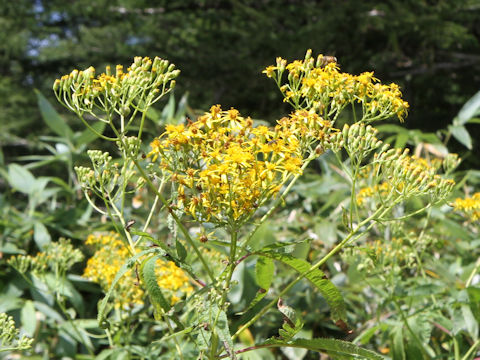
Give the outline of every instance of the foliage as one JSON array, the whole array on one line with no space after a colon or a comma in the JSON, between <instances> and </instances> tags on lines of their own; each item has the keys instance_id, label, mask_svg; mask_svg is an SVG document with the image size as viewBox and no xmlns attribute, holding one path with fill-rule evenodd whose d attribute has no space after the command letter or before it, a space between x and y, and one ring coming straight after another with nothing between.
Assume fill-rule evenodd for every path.
<instances>
[{"instance_id":1,"label":"foliage","mask_svg":"<svg viewBox=\"0 0 480 360\"><path fill-rule=\"evenodd\" d=\"M27 1L3 2L0 6L0 20L2 27L0 99L1 141L7 158L46 150L38 146L38 135L46 132L36 108L33 86L52 99L47 92L54 77L59 73L66 73L73 68L101 67L109 63L127 64L132 54L167 57L184 70L179 94L189 91L191 104L195 108L207 109L211 103L222 103L227 110L232 105L243 113L273 121L287 110L277 104L282 100L266 80L251 81L279 52L290 60L302 56L304 49L313 47L316 51L339 57L345 70L354 73L373 68L386 83L393 81L401 85L412 108L408 127L434 131L447 126L462 104L477 90L474 78L478 71L479 40L477 22L479 9L477 0L407 1L345 1L333 3L329 1L220 1L216 0L164 1L150 2L138 0L95 1L78 0L73 3L62 1ZM79 124L67 116L68 123L79 129Z\"/></svg>"},{"instance_id":2,"label":"foliage","mask_svg":"<svg viewBox=\"0 0 480 360\"><path fill-rule=\"evenodd\" d=\"M186 96L176 105L172 94L161 114L151 106L172 90L179 72L167 60L136 58L126 71L121 66L97 75L95 69L75 70L54 82L56 98L81 119L87 130L73 130L40 93L36 93L44 121L58 135L44 140L53 155L30 159L30 165L11 164L1 169L1 175L9 184L9 190L2 198L2 255L1 263L2 290L0 310L12 314L35 343L28 356L104 359L235 358L292 359L315 358L318 351L335 359L368 358L473 360L480 346L478 324L477 195L478 172L456 170L461 160L445 148L449 138L458 136L459 120L437 135L409 129L407 141L400 127L377 123L393 116L403 120L409 107L396 84L384 85L370 73L354 75L341 71L335 59L307 52L305 59L289 62L280 58L263 72L274 80L293 111L270 126L214 104L203 116L187 118ZM66 183L55 176L35 176L49 165L68 170ZM474 99L459 114L460 120L475 117Z\"/></svg>"}]
</instances>

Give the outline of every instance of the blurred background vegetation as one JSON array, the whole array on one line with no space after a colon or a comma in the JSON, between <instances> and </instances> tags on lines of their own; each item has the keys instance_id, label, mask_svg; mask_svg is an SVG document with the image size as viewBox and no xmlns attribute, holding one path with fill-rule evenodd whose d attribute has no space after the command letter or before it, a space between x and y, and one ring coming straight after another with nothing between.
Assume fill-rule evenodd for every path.
<instances>
[{"instance_id":1,"label":"blurred background vegetation","mask_svg":"<svg viewBox=\"0 0 480 360\"><path fill-rule=\"evenodd\" d=\"M100 70L107 64L128 64L133 56L157 56L168 58L182 70L176 91L178 97L188 92L188 104L195 109L206 110L211 104L220 103L225 108L232 106L253 117L272 121L290 110L281 106L281 95L260 71L279 55L290 60L302 57L306 49L312 48L313 52L336 56L344 71L355 73L373 70L382 81L399 83L412 108L405 126L426 131L433 131L449 125L462 104L478 91L480 68L480 0L422 0L360 1L230 0L173 0L165 1L129 0L68 1L17 0L0 2L0 144L5 158L31 153L38 137L48 133L39 113L34 87L52 101L51 86L55 78L76 68L82 69L92 65ZM474 126L469 126L473 138L480 133ZM476 166L480 165L480 160L470 159Z\"/></svg>"},{"instance_id":2,"label":"blurred background vegetation","mask_svg":"<svg viewBox=\"0 0 480 360\"><path fill-rule=\"evenodd\" d=\"M71 238L75 247L92 252L83 245L89 233L96 230L111 230L82 197L72 166L86 164L86 148L104 148L81 123L55 101L51 88L54 80L75 68L82 69L92 65L102 72L106 64L130 64L134 56L165 57L181 69L174 97L159 103L146 132L145 145L167 123L179 123L219 102L225 110L233 105L244 115L271 122L291 111L273 83L260 72L278 56L291 60L303 58L306 50L336 56L343 70L354 74L373 70L383 83L398 82L412 110L403 125L377 124L385 140L395 146L415 148L422 154L437 156L438 150L458 152L464 160L457 176L456 197L480 188L480 158L473 155L478 150L480 95L459 113L462 106L480 90L480 0L393 0L387 1L255 0L156 1L138 0L15 0L0 3L0 312L10 312L27 335L36 337L36 352L61 357L106 348L100 339L93 344L75 334L69 327L75 317L83 337L85 329L101 335L95 318L97 301L104 296L100 288L79 276L86 262L76 264L68 278L69 294L63 294L70 309L77 309L74 317L37 289L6 264L8 257L15 254L34 254L62 236ZM303 310L310 336L334 336L357 341L379 351L389 351L393 359L415 358L412 338L429 345L446 360L454 345L464 355L480 337L480 289L475 275L480 267L478 229L445 206L391 230L399 232L396 250L385 246L383 253L375 241L389 238L380 230L369 236L363 249L368 256L348 252L328 263L324 270L347 295L350 321L356 333L348 336L330 323L326 302L305 283L292 290L291 304ZM319 257L342 237L341 205L349 201L347 180L331 166L331 156L322 157L296 186L275 221L265 224L256 241L262 246L280 240L313 242L295 247L296 258ZM256 290L251 263L238 274L240 285L233 296L246 302ZM265 337L275 335L280 314L269 314L255 331ZM275 287L283 286L293 274L281 267ZM397 308L412 309L414 315L407 328ZM387 254L414 254L419 254L415 264ZM154 232L166 237L169 231L161 217ZM369 259L384 270L371 274ZM46 312L46 321L36 321L35 311ZM146 209L135 209L140 224ZM274 359L267 351L258 355L258 359ZM410 242L403 233L421 234ZM465 284L477 286L466 295ZM296 352L285 357L300 360ZM149 344L149 337L139 337L140 341ZM431 308L431 294L438 302ZM423 267L434 274L422 275Z\"/></svg>"}]
</instances>

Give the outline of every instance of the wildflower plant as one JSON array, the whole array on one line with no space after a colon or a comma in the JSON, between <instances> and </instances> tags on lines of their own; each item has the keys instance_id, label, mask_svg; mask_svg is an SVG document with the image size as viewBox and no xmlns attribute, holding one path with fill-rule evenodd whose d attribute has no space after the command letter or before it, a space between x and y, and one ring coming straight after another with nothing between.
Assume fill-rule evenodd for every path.
<instances>
[{"instance_id":1,"label":"wildflower plant","mask_svg":"<svg viewBox=\"0 0 480 360\"><path fill-rule=\"evenodd\" d=\"M304 59L290 63L278 57L276 64L266 68L264 73L275 81L293 111L273 126L256 126L253 120L234 109L222 109L218 104L193 121L169 125L146 146L142 140L147 110L158 100L172 89L179 71L163 59L136 58L126 72L118 65L114 76L109 67L97 77L94 68L73 72L55 81L53 88L58 100L77 115L93 132L116 145L119 157L97 150L89 150L92 167L77 167L76 171L86 197L95 209L111 221L116 234L90 238L89 243L97 243L97 250L87 265L84 275L99 283L107 294L100 304L98 320L109 332L109 299L122 309L128 301L141 304L140 293L145 290L153 307L155 319L165 325L163 339L171 341L180 358L216 359L227 358L235 359L240 353L268 347L299 347L331 354L377 359L379 355L350 343L332 339L303 339L298 336L303 326L300 314L288 305L287 293L299 282L307 278L330 305L332 321L341 329L348 329L345 304L341 293L320 268L344 247L351 246L376 224L394 220L393 209L407 199L420 196L426 198L426 205L414 211L419 212L446 199L454 185L453 181L439 174L436 168L422 163L402 149L392 149L377 138L373 122L396 116L402 122L409 108L396 84L384 85L369 72L356 75L341 72L335 58L320 55L314 59L309 49ZM286 250L292 243L278 242L265 247L253 245L258 228L275 212L309 164L327 152L333 153L350 184L351 199L344 207L344 237L339 243L310 262L295 257ZM256 259L256 281L259 289L251 304L242 312L249 314L239 322L231 322L231 293L235 288L234 274L240 264ZM261 340L243 349L237 339L250 333L260 319L275 308L285 319L276 337ZM146 219L135 219L126 205L141 189L149 191L154 199ZM297 276L280 290L272 290L276 261L296 270ZM152 233L149 226L155 219L164 219L170 230L170 237ZM340 128L335 128L339 115L347 108L353 113L353 121ZM225 261L214 264L206 251L213 247L227 256ZM114 136L107 136L98 131L95 121L107 124ZM182 289L183 295L168 295L168 286L175 290ZM167 282L176 276L177 284ZM127 287L136 280L138 287ZM362 211L363 206L369 206L369 211Z\"/></svg>"}]
</instances>

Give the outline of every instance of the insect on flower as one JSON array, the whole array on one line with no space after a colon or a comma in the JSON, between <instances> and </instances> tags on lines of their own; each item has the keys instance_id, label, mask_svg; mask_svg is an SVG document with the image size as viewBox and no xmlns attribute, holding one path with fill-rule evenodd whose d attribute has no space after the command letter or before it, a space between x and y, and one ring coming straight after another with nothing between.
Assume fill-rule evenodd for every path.
<instances>
[{"instance_id":1,"label":"insect on flower","mask_svg":"<svg viewBox=\"0 0 480 360\"><path fill-rule=\"evenodd\" d=\"M337 63L337 58L333 56L328 56L320 55L317 59L317 67L322 67L322 68L331 63Z\"/></svg>"}]
</instances>

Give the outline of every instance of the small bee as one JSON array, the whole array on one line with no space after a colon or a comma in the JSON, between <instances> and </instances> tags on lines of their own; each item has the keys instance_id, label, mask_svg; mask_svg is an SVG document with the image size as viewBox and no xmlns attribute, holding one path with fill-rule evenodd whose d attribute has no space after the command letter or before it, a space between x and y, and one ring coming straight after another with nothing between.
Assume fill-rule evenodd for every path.
<instances>
[{"instance_id":1,"label":"small bee","mask_svg":"<svg viewBox=\"0 0 480 360\"><path fill-rule=\"evenodd\" d=\"M317 61L316 66L322 68L331 63L337 63L337 58L333 56L329 56L319 55L317 59Z\"/></svg>"}]
</instances>

